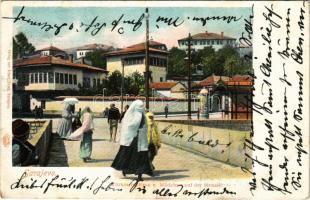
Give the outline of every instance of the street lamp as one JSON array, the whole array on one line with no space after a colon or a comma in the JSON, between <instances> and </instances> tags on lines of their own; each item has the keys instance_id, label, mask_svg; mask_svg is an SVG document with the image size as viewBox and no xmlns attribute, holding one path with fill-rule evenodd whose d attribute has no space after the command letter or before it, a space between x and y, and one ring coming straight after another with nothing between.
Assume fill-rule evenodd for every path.
<instances>
[{"instance_id":1,"label":"street lamp","mask_svg":"<svg viewBox=\"0 0 310 200\"><path fill-rule=\"evenodd\" d=\"M149 17L148 8L145 9L146 27L146 34L145 51L145 88L146 106L146 110L150 109L149 108Z\"/></svg>"},{"instance_id":2,"label":"street lamp","mask_svg":"<svg viewBox=\"0 0 310 200\"><path fill-rule=\"evenodd\" d=\"M207 93L209 93L207 89L205 88L203 88L200 92L200 94L205 96L206 98L206 105L205 116L208 120L209 116L209 94Z\"/></svg>"},{"instance_id":3,"label":"street lamp","mask_svg":"<svg viewBox=\"0 0 310 200\"><path fill-rule=\"evenodd\" d=\"M124 58L122 58L121 61L122 68L122 72L121 87L121 114L123 111L123 97L124 83Z\"/></svg>"},{"instance_id":4,"label":"street lamp","mask_svg":"<svg viewBox=\"0 0 310 200\"><path fill-rule=\"evenodd\" d=\"M105 92L106 88L103 88L103 96L102 94L103 98L103 102L104 102Z\"/></svg>"},{"instance_id":5,"label":"street lamp","mask_svg":"<svg viewBox=\"0 0 310 200\"><path fill-rule=\"evenodd\" d=\"M188 119L191 120L191 75L192 77L191 72L191 35L189 32L189 35L187 39L188 51L186 59L185 57L184 59L188 61L188 90Z\"/></svg>"}]
</instances>

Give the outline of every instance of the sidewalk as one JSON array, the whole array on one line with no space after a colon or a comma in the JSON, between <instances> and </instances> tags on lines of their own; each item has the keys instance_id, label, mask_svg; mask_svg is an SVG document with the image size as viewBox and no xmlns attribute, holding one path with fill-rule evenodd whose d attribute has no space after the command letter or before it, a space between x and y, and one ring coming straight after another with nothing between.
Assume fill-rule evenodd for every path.
<instances>
[{"instance_id":1,"label":"sidewalk","mask_svg":"<svg viewBox=\"0 0 310 200\"><path fill-rule=\"evenodd\" d=\"M229 165L207 158L181 150L162 143L162 146L157 157L155 157L154 164L156 168L155 174L158 176L154 177L146 177L146 179L163 180L180 180L197 179L242 178L246 178L245 174L241 171L240 167L236 167ZM109 142L109 133L106 119L94 119L95 129L93 136L93 144L92 161L88 163L84 163L79 157L79 151L80 141L72 141L60 140L55 133L51 151L52 154L48 166L53 167L59 166L80 167L110 167L119 148L119 144L117 143ZM54 131L57 129L57 122L59 121L54 119L53 127ZM119 140L119 132L116 139Z\"/></svg>"}]
</instances>

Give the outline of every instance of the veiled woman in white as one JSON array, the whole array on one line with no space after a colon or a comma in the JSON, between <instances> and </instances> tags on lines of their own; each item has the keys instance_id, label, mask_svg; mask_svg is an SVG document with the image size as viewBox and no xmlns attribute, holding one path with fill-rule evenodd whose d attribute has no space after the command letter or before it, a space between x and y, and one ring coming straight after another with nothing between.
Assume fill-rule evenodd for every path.
<instances>
[{"instance_id":1,"label":"veiled woman in white","mask_svg":"<svg viewBox=\"0 0 310 200\"><path fill-rule=\"evenodd\" d=\"M58 129L57 131L60 136L62 139L66 139L71 135L72 129L72 119L74 115L73 112L72 105L65 103L65 105L64 109L62 113L62 117L59 124Z\"/></svg>"},{"instance_id":2,"label":"veiled woman in white","mask_svg":"<svg viewBox=\"0 0 310 200\"><path fill-rule=\"evenodd\" d=\"M127 174L134 174L139 176L137 180L142 181L142 174L153 175L152 169L148 155L148 150L147 129L146 118L144 112L144 106L142 100L136 100L131 104L126 113L122 121L121 135L120 142L120 148L112 164L112 167L117 170L122 170L124 176Z\"/></svg>"}]
</instances>

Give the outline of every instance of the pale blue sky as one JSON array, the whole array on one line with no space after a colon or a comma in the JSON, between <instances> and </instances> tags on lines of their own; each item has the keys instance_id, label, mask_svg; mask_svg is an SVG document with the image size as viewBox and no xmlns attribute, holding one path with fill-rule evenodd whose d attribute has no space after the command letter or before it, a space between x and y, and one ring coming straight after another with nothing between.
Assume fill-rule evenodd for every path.
<instances>
[{"instance_id":1,"label":"pale blue sky","mask_svg":"<svg viewBox=\"0 0 310 200\"><path fill-rule=\"evenodd\" d=\"M112 24L113 19L117 19L124 13L124 19L130 20L139 18L146 8L139 7L83 7L73 7L69 8L55 7L25 7L23 15L35 21L47 22L51 24L74 23L75 27L79 27L81 22L90 23L98 15L97 22L104 22L108 25L102 28L100 32L95 36L91 36L90 31L86 33L80 29L79 32L68 30L68 27L63 28L56 37L53 30L46 32L42 31L39 27L31 26L24 22L19 21L14 24L14 34L21 31L26 34L30 42L34 44L37 49L47 46L51 44L60 48L69 48L91 43L101 43L118 47L124 47L136 43L142 42L145 38L145 20L140 28L133 33L132 26L122 24L124 27L124 34L119 34L116 29L111 33ZM223 31L224 35L239 38L244 30L244 18L248 18L251 13L251 8L227 8L185 7L149 7L150 19L150 35L154 40L165 43L170 47L177 46L177 40L187 36L190 31L193 34L205 31L219 33ZM215 21L209 20L205 27L199 22L194 22L186 18L193 17L224 16L235 16L242 19L236 22L227 23L223 21ZM178 27L167 26L161 24L160 28L156 28L156 20L158 16L169 17L184 19L184 23ZM13 11L15 17L22 7L15 7Z\"/></svg>"}]
</instances>

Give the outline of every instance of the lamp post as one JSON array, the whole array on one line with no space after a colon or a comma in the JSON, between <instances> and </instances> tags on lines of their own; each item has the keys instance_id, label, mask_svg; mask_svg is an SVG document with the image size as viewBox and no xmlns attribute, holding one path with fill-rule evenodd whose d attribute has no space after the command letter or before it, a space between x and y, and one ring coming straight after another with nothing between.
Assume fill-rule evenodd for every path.
<instances>
[{"instance_id":1,"label":"lamp post","mask_svg":"<svg viewBox=\"0 0 310 200\"><path fill-rule=\"evenodd\" d=\"M188 98L188 118L190 121L191 117L191 34L189 33L187 41L188 49L188 64L187 62L188 66L188 96L187 94Z\"/></svg>"},{"instance_id":2,"label":"lamp post","mask_svg":"<svg viewBox=\"0 0 310 200\"><path fill-rule=\"evenodd\" d=\"M106 88L103 88L103 101L104 103L105 92Z\"/></svg>"},{"instance_id":3,"label":"lamp post","mask_svg":"<svg viewBox=\"0 0 310 200\"><path fill-rule=\"evenodd\" d=\"M121 114L123 111L123 97L124 83L124 58L122 58L121 61L122 68L122 72L121 87Z\"/></svg>"},{"instance_id":4,"label":"lamp post","mask_svg":"<svg viewBox=\"0 0 310 200\"><path fill-rule=\"evenodd\" d=\"M145 88L146 106L146 110L150 109L149 108L149 17L148 8L145 9L146 25L146 34L145 51Z\"/></svg>"}]
</instances>

